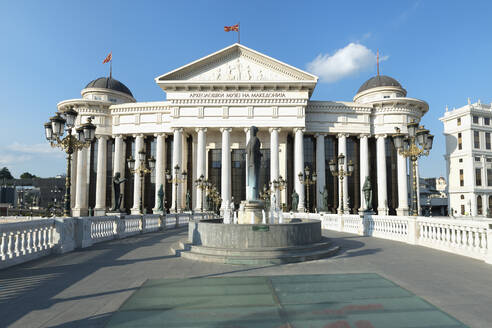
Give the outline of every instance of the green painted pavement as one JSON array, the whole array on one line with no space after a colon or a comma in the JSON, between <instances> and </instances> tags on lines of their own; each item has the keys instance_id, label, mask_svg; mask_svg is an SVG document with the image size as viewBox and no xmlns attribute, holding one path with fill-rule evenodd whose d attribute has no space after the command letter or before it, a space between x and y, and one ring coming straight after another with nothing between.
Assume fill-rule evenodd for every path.
<instances>
[{"instance_id":1,"label":"green painted pavement","mask_svg":"<svg viewBox=\"0 0 492 328\"><path fill-rule=\"evenodd\" d=\"M284 328L291 327L353 328L402 327L467 327L454 318L438 309L434 306L388 280L374 273L361 274L295 275L254 277L226 277L148 280L131 296L111 318L106 327L110 328L137 327L254 327Z\"/></svg>"}]
</instances>

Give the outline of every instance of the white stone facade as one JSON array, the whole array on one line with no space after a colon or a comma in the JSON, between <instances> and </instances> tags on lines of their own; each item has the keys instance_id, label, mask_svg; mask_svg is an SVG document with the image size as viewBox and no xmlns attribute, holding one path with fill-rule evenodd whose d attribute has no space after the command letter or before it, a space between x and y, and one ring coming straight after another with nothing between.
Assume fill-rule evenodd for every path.
<instances>
[{"instance_id":1,"label":"white stone facade","mask_svg":"<svg viewBox=\"0 0 492 328\"><path fill-rule=\"evenodd\" d=\"M391 138L397 126L406 133L406 123L419 120L429 110L426 101L406 97L406 92L396 80L379 75L368 81L377 83L360 89L352 101L312 101L311 96L318 81L317 77L241 45L235 44L156 78L155 82L165 91L167 101L137 102L128 93L107 89L87 88L82 91L83 98L63 101L58 104L60 112L72 105L79 113L77 125L83 124L88 116L95 116L97 140L93 149L79 151L76 157L73 175L73 215L86 215L89 208L95 208L99 216L111 206L111 174L118 172L130 180L122 185L125 196L123 207L135 214L139 213L138 200L143 190L144 207L150 210L157 210L157 191L162 183L166 191L166 208L179 211L185 207L186 193L190 191L193 209L201 209L204 194L192 184L201 175L216 183L223 201L239 203L242 199L245 179L243 150L246 146L249 127L256 126L265 154L264 184L281 176L287 180L286 188L276 193L277 206L289 210L293 189L299 194L299 211L314 211L322 206L320 194L326 186L330 195L330 212L336 212L340 205L339 185L329 172L328 162L342 153L355 162L354 176L344 180L344 207L352 214L365 207L362 186L368 174L373 178L373 207L381 214L408 214L407 161L396 154ZM127 158L130 153L135 159L140 148L156 158L156 169L149 178L144 179L142 189L138 177L125 176ZM298 175L307 165L318 174L318 183L310 189L310 200L307 204L307 189L299 182ZM165 172L177 166L187 174L187 182L180 184L177 190L166 183Z\"/></svg>"},{"instance_id":2,"label":"white stone facade","mask_svg":"<svg viewBox=\"0 0 492 328\"><path fill-rule=\"evenodd\" d=\"M451 110L446 109L444 116L439 119L443 122L446 141L446 167L447 171L449 208L453 210L453 216L487 216L487 209L492 209L492 139L492 105L483 104L479 101L475 103L469 102L466 106Z\"/></svg>"}]
</instances>

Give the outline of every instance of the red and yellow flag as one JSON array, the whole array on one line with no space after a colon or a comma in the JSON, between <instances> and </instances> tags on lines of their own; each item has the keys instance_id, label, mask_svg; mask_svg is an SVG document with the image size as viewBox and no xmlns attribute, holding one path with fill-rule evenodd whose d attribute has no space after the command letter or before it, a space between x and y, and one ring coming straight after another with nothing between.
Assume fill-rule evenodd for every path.
<instances>
[{"instance_id":1,"label":"red and yellow flag","mask_svg":"<svg viewBox=\"0 0 492 328\"><path fill-rule=\"evenodd\" d=\"M235 31L239 32L239 24L235 24L237 25L229 26L224 26L224 31L226 32Z\"/></svg>"},{"instance_id":2,"label":"red and yellow flag","mask_svg":"<svg viewBox=\"0 0 492 328\"><path fill-rule=\"evenodd\" d=\"M112 52L110 52L104 60L103 63L104 64L111 61L112 59Z\"/></svg>"}]
</instances>

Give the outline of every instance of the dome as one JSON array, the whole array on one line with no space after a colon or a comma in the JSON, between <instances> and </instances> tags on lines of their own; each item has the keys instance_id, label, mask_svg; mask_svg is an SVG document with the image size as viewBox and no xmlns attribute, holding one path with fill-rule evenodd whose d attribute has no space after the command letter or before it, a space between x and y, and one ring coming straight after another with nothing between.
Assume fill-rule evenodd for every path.
<instances>
[{"instance_id":1,"label":"dome","mask_svg":"<svg viewBox=\"0 0 492 328\"><path fill-rule=\"evenodd\" d=\"M371 78L364 83L359 89L357 93L360 93L367 90L374 88L386 86L390 86L399 88L403 89L403 88L399 82L393 78L388 76L382 75L378 75Z\"/></svg>"},{"instance_id":2,"label":"dome","mask_svg":"<svg viewBox=\"0 0 492 328\"><path fill-rule=\"evenodd\" d=\"M133 97L133 96L130 90L124 84L117 80L112 78L102 77L99 78L94 80L88 83L86 87L84 88L103 88L121 92Z\"/></svg>"}]
</instances>

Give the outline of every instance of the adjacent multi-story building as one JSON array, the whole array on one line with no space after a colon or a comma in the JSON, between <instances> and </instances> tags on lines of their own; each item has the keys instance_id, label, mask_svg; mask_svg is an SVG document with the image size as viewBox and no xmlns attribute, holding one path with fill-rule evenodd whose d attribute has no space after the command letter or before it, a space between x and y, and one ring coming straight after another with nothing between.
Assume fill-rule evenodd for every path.
<instances>
[{"instance_id":1,"label":"adjacent multi-story building","mask_svg":"<svg viewBox=\"0 0 492 328\"><path fill-rule=\"evenodd\" d=\"M451 110L446 109L444 116L440 119L444 125L444 133L446 140L446 157L448 184L448 194L450 214L457 216L486 216L488 211L492 209L492 122L492 105L484 104L480 102L472 103L468 99L468 104L462 107Z\"/></svg>"}]
</instances>

